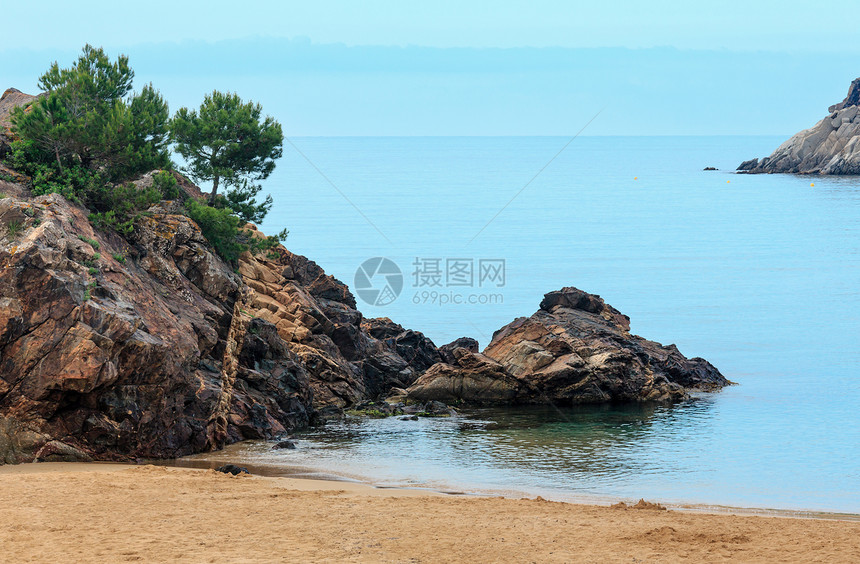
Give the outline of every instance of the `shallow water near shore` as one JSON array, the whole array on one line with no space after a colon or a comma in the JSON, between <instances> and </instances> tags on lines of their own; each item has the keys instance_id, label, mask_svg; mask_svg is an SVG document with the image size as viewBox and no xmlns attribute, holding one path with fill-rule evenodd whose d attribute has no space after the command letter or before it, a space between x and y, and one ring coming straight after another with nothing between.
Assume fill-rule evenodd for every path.
<instances>
[{"instance_id":1,"label":"shallow water near shore","mask_svg":"<svg viewBox=\"0 0 860 564\"><path fill-rule=\"evenodd\" d=\"M811 516L814 512L857 514L857 497L825 484L805 480L817 470L799 468L789 477L762 467L752 451L761 445L732 447L743 443L742 437L709 435L703 440L701 431L714 428L724 416L709 398L697 398L676 406L623 405L558 408L544 406L472 410L455 417L430 418L408 421L395 417L380 419L349 417L295 434L296 449L273 449L273 442L251 441L229 446L223 451L192 456L173 462L181 466L214 467L228 463L244 464L255 474L357 481L381 487L418 488L449 493L544 497L551 500L601 504L643 497L676 507L718 511L725 507L751 509L754 513Z\"/></svg>"},{"instance_id":2,"label":"shallow water near shore","mask_svg":"<svg viewBox=\"0 0 860 564\"><path fill-rule=\"evenodd\" d=\"M623 406L487 411L449 420L374 420L333 423L302 435L299 450L270 452L266 445L231 447L241 463L259 455L276 464L385 484L469 491L549 491L558 496L650 497L668 502L860 513L860 254L860 179L730 173L742 160L768 154L785 139L774 137L578 138L532 180L568 140L563 138L312 138L292 140L327 178L290 147L267 185L277 203L262 229L290 228L287 248L310 257L353 288L356 269L365 259L384 255L400 265L405 287L395 301L381 306L358 302L366 317L385 316L428 335L438 345L467 334L486 346L493 332L514 318L534 313L543 294L569 284L599 295L631 318L631 332L665 343L676 343L684 355L705 357L739 385L675 406ZM428 288L415 282L416 259L505 259L504 285ZM498 296L493 303L440 303L442 294ZM437 300L424 300L423 291L438 290Z\"/></svg>"}]
</instances>

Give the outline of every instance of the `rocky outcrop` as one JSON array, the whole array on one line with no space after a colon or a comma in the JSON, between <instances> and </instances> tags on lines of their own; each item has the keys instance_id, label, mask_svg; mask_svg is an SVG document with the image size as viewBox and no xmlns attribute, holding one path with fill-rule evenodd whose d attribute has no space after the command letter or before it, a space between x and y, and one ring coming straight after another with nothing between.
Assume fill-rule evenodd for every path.
<instances>
[{"instance_id":1,"label":"rocky outcrop","mask_svg":"<svg viewBox=\"0 0 860 564\"><path fill-rule=\"evenodd\" d=\"M244 255L238 271L253 292L247 309L250 315L271 323L308 372L314 395L313 406L319 410L342 409L365 399L384 397L394 387L406 387L412 384L423 371L440 360L435 345L421 333L406 329L388 319L365 319L357 309L355 299L346 286L323 271L316 263L279 247L276 257Z\"/></svg>"},{"instance_id":2,"label":"rocky outcrop","mask_svg":"<svg viewBox=\"0 0 860 564\"><path fill-rule=\"evenodd\" d=\"M3 129L2 133L8 133L8 129L11 125L10 118L12 110L16 107L25 105L34 100L36 96L26 94L14 88L8 88L0 97L0 125Z\"/></svg>"},{"instance_id":3,"label":"rocky outcrop","mask_svg":"<svg viewBox=\"0 0 860 564\"><path fill-rule=\"evenodd\" d=\"M11 113L14 108L20 106L27 104L36 98L36 96L28 95L14 88L9 88L0 97L0 158L3 158L9 150L9 145L13 138L11 130Z\"/></svg>"},{"instance_id":4,"label":"rocky outcrop","mask_svg":"<svg viewBox=\"0 0 860 564\"><path fill-rule=\"evenodd\" d=\"M835 175L851 175L860 174L860 78L853 80L846 98L840 103L829 107L830 114L811 128L797 133L778 148L768 157L746 161L739 166L737 170L749 173L793 173Z\"/></svg>"},{"instance_id":5,"label":"rocky outcrop","mask_svg":"<svg viewBox=\"0 0 860 564\"><path fill-rule=\"evenodd\" d=\"M279 246L271 256L242 256L237 273L214 253L194 222L182 214L178 203L164 201L139 218L128 238L92 230L86 211L57 195L29 197L21 185L6 182L10 189L0 203L0 463L40 460L118 460L171 457L220 448L233 441L277 437L328 411L335 411L368 398L384 397L393 386L409 387L423 370L440 359L434 345L422 335L385 320L364 320L349 290L311 261Z\"/></svg>"},{"instance_id":6,"label":"rocky outcrop","mask_svg":"<svg viewBox=\"0 0 860 564\"><path fill-rule=\"evenodd\" d=\"M6 462L36 457L40 449L53 439L95 458L116 458L126 456L171 456L221 446L226 438L226 410L221 397L228 393L221 372L232 324L233 304L240 300L240 279L210 251L195 224L186 218L157 209L136 234L136 245L92 231L85 212L55 194L30 200L0 199L0 229L5 237L0 255L0 404L0 414L17 435L30 437L27 444L1 456Z\"/></svg>"},{"instance_id":7,"label":"rocky outcrop","mask_svg":"<svg viewBox=\"0 0 860 564\"><path fill-rule=\"evenodd\" d=\"M496 332L482 355L460 348L454 351L455 363L434 364L407 392L408 398L418 401L434 400L475 404L546 403L569 404L623 401L673 401L684 399L691 390L716 390L730 383L711 364L700 358L686 359L674 345L665 346L629 333L629 318L607 304L598 296L570 287L546 294L539 311L529 318L519 318Z\"/></svg>"},{"instance_id":8,"label":"rocky outcrop","mask_svg":"<svg viewBox=\"0 0 860 564\"><path fill-rule=\"evenodd\" d=\"M853 106L860 106L860 77L851 82L849 89L849 91L846 97L843 101L828 108L828 112L835 112Z\"/></svg>"}]
</instances>

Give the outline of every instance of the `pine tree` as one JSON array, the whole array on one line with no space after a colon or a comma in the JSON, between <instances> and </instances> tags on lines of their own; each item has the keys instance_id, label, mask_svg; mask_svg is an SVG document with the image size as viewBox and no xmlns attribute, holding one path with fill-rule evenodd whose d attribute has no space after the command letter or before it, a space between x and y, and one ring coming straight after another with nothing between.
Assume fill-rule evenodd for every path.
<instances>
[{"instance_id":1,"label":"pine tree","mask_svg":"<svg viewBox=\"0 0 860 564\"><path fill-rule=\"evenodd\" d=\"M65 167L80 166L88 170L103 170L108 178L117 179L169 165L169 158L167 150L169 111L166 103L152 85L148 85L138 94L125 98L131 91L134 74L128 65L128 57L120 56L113 63L102 49L86 45L81 55L71 68L61 69L56 61L39 80L39 86L47 93L35 101L27 111L17 107L13 112L12 121L15 131L23 140L31 142L36 149L55 162L61 173Z\"/></svg>"},{"instance_id":2,"label":"pine tree","mask_svg":"<svg viewBox=\"0 0 860 564\"><path fill-rule=\"evenodd\" d=\"M270 198L258 205L254 198L261 188L251 183L267 178L275 168L275 160L282 155L283 134L280 124L271 117L261 118L262 110L261 106L252 102L243 102L237 94L215 91L206 96L198 111L182 107L174 117L171 123L172 138L176 145L176 150L187 162L186 173L197 182L213 182L210 199L214 202L222 183L228 187L228 198L235 202L254 207L255 212L244 206L242 212L261 220L271 203Z\"/></svg>"},{"instance_id":3,"label":"pine tree","mask_svg":"<svg viewBox=\"0 0 860 564\"><path fill-rule=\"evenodd\" d=\"M239 217L245 222L258 223L262 221L272 207L273 201L271 195L267 195L263 202L259 203L256 200L256 196L261 190L261 186L252 184L246 180L243 180L240 185L227 191L225 195L225 204L229 208Z\"/></svg>"}]
</instances>

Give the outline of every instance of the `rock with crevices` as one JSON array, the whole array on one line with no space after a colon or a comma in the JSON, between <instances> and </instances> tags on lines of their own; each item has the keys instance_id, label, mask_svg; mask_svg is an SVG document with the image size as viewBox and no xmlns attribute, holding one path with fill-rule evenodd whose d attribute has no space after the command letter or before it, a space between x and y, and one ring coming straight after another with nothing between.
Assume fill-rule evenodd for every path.
<instances>
[{"instance_id":1,"label":"rock with crevices","mask_svg":"<svg viewBox=\"0 0 860 564\"><path fill-rule=\"evenodd\" d=\"M688 359L673 345L664 345L630 334L629 318L607 304L599 296L569 287L545 295L538 312L528 318L518 318L495 333L482 355L463 348L454 350L455 362L435 364L407 390L409 399L417 401L435 400L476 405L530 403L575 404L632 401L672 402L686 398L691 390L715 391L729 383L716 368L701 358Z\"/></svg>"},{"instance_id":2,"label":"rock with crevices","mask_svg":"<svg viewBox=\"0 0 860 564\"><path fill-rule=\"evenodd\" d=\"M830 114L812 127L794 135L767 157L745 161L738 167L739 171L750 173L791 173L833 175L860 175L860 77L852 82L846 97L842 102L829 107Z\"/></svg>"}]
</instances>

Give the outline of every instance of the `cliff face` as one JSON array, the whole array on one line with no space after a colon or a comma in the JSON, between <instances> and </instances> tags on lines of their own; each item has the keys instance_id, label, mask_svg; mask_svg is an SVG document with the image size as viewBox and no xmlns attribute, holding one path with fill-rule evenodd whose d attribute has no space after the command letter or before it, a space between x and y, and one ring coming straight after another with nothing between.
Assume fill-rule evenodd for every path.
<instances>
[{"instance_id":1,"label":"cliff face","mask_svg":"<svg viewBox=\"0 0 860 564\"><path fill-rule=\"evenodd\" d=\"M238 269L251 294L245 310L258 325L269 327L268 332L283 341L300 366L308 373L314 408L321 411L336 411L365 399L383 396L393 387L407 387L429 366L441 359L434 344L421 333L406 329L388 319L365 319L357 309L355 299L346 286L323 271L315 262L280 247L277 259L261 256L243 255Z\"/></svg>"},{"instance_id":2,"label":"cliff face","mask_svg":"<svg viewBox=\"0 0 860 564\"><path fill-rule=\"evenodd\" d=\"M768 157L746 161L739 166L737 170L752 173L803 173L833 175L849 175L860 174L860 77L852 82L847 96L842 102L829 107L830 114L811 128L798 133L785 142Z\"/></svg>"},{"instance_id":3,"label":"cliff face","mask_svg":"<svg viewBox=\"0 0 860 564\"><path fill-rule=\"evenodd\" d=\"M387 393L392 386L408 386L425 368L439 359L434 345L421 335L384 320L363 320L348 289L309 260L278 247L277 258L243 256L237 274L211 251L195 222L178 213L178 205L169 201L151 208L127 240L92 230L85 211L57 195L29 198L22 186L0 180L0 321L0 463L40 460L132 459L138 457L172 457L218 448L238 440L275 437L309 422L314 414ZM370 334L380 327L386 331L379 339Z\"/></svg>"}]
</instances>

